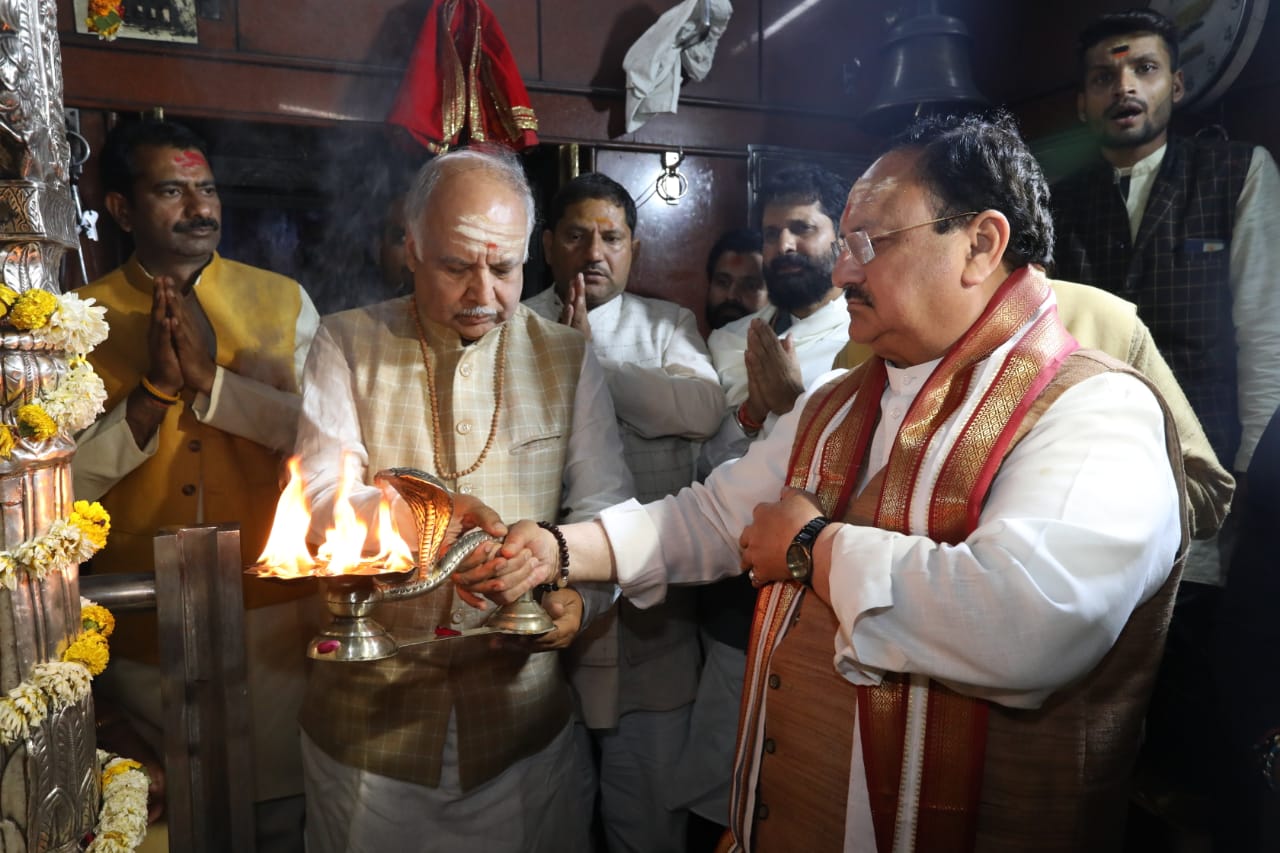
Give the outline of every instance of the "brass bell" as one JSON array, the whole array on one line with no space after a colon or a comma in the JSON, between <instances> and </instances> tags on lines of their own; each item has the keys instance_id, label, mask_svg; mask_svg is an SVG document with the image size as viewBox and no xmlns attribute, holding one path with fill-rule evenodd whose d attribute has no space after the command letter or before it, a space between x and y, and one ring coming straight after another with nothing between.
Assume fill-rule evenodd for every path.
<instances>
[{"instance_id":1,"label":"brass bell","mask_svg":"<svg viewBox=\"0 0 1280 853\"><path fill-rule=\"evenodd\" d=\"M989 102L974 86L970 69L970 37L964 24L959 18L939 13L937 0L918 2L918 14L897 21L890 29L884 44L882 66L884 70L879 94L858 122L864 130L883 135L889 135L903 128L916 116L942 112L967 112L985 107Z\"/></svg>"}]
</instances>

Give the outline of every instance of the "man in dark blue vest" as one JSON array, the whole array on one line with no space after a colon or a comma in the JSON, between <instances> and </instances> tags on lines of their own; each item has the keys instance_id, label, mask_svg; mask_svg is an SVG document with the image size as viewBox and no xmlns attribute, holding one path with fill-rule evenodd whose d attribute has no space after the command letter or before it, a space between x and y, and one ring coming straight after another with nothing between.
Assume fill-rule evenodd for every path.
<instances>
[{"instance_id":1,"label":"man in dark blue vest","mask_svg":"<svg viewBox=\"0 0 1280 853\"><path fill-rule=\"evenodd\" d=\"M1081 88L1077 98L1078 114L1099 142L1098 162L1055 185L1052 191L1058 240L1056 277L1088 283L1116 293L1133 302L1191 402L1223 466L1242 479L1259 439L1280 399L1280 289L1274 280L1280 265L1280 175L1268 151L1250 144L1169 135L1168 126L1174 109L1184 95L1175 24L1153 11L1142 9L1100 16L1082 32L1078 45ZM1200 711L1211 698L1204 686L1208 667L1209 631L1223 578L1217 541L1196 543L1188 558L1149 727L1149 743L1187 743L1185 737L1206 719ZM1170 769L1185 781L1208 782L1203 762ZM1175 719L1164 719L1161 709L1179 709ZM1205 737L1191 737L1192 742L1211 747Z\"/></svg>"}]
</instances>

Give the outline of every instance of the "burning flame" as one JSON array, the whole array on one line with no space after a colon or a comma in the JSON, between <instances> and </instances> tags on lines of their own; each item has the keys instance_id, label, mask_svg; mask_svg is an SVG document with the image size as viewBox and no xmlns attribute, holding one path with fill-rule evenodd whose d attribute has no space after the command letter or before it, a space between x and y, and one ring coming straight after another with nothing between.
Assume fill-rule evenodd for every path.
<instances>
[{"instance_id":1,"label":"burning flame","mask_svg":"<svg viewBox=\"0 0 1280 853\"><path fill-rule=\"evenodd\" d=\"M365 548L369 528L357 515L348 497L357 479L350 455L344 454L344 474L335 497L333 526L326 532L324 540L313 558L306 540L311 520L310 508L305 498L298 456L287 461L290 479L279 500L270 536L262 554L250 570L263 577L296 578L316 575L369 574L411 571L414 567L412 551L396 528L387 497L383 495L374 520L377 554L366 555Z\"/></svg>"}]
</instances>

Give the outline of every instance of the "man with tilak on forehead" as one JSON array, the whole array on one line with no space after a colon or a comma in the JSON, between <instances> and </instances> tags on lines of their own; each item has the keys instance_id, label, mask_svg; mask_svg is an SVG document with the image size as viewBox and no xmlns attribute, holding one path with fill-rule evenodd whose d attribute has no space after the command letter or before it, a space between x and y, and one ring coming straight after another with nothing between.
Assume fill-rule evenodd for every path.
<instances>
[{"instance_id":1,"label":"man with tilak on forehead","mask_svg":"<svg viewBox=\"0 0 1280 853\"><path fill-rule=\"evenodd\" d=\"M716 468L704 483L644 507L633 501L602 512L598 521L564 526L560 538L528 522L514 522L497 558L465 567L456 581L502 600L548 578L566 556L571 581L615 579L638 607L660 600L668 583L706 582L745 571L759 591L748 656L730 815L731 849L753 851L1072 851L1119 850L1143 713L1161 651L1187 530L1178 435L1158 394L1143 377L1101 352L1083 350L1062 324L1043 268L1052 259L1053 229L1044 177L1008 117L923 120L907 130L854 184L833 242L833 283L844 291L851 337L875 354L856 369L822 377L743 458Z\"/></svg>"},{"instance_id":2,"label":"man with tilak on forehead","mask_svg":"<svg viewBox=\"0 0 1280 853\"><path fill-rule=\"evenodd\" d=\"M306 367L298 447L317 540L332 522L335 492L352 465L358 482L349 499L370 530L382 492L372 481L380 469L408 466L434 474L459 496L475 495L506 517L552 522L591 519L599 510L634 494L602 369L581 334L521 307L522 269L535 219L533 199L518 160L503 149L479 147L439 155L420 169L406 195L407 262L415 280L413 294L324 318ZM401 648L394 657L371 662L315 662L301 719L310 853L386 853L403 850L588 851L592 792L590 760L573 736L571 697L557 651L568 645L590 616L610 606L612 588L580 592L553 584L539 593L556 629L536 640L471 637ZM420 597L380 604L372 615L393 634L462 632L484 623L483 601L449 584ZM414 519L398 495L391 504L400 530L414 530Z\"/></svg>"}]
</instances>

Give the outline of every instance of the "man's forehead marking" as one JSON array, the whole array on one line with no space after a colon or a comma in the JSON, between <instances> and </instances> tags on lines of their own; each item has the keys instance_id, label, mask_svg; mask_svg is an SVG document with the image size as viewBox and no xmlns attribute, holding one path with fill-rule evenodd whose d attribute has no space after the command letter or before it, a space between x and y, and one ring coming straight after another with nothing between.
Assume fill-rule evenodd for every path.
<instances>
[{"instance_id":1,"label":"man's forehead marking","mask_svg":"<svg viewBox=\"0 0 1280 853\"><path fill-rule=\"evenodd\" d=\"M206 160L200 152L195 150L183 150L175 154L172 161L178 166L184 168L188 168L208 165Z\"/></svg>"},{"instance_id":2,"label":"man's forehead marking","mask_svg":"<svg viewBox=\"0 0 1280 853\"><path fill-rule=\"evenodd\" d=\"M873 204L883 204L886 197L890 195L904 183L896 174L888 174L869 179L864 177L854 184L846 203L842 216L842 223L846 220L850 220L854 214L856 208L861 208Z\"/></svg>"},{"instance_id":3,"label":"man's forehead marking","mask_svg":"<svg viewBox=\"0 0 1280 853\"><path fill-rule=\"evenodd\" d=\"M454 227L455 233L462 239L470 242L482 244L489 252L503 250L516 251L516 246L522 239L524 233L514 225L496 222L484 214L470 214L459 217Z\"/></svg>"},{"instance_id":4,"label":"man's forehead marking","mask_svg":"<svg viewBox=\"0 0 1280 853\"><path fill-rule=\"evenodd\" d=\"M1111 47L1109 51L1110 55L1117 58L1125 56L1129 52L1130 48L1129 44L1123 43Z\"/></svg>"}]
</instances>

